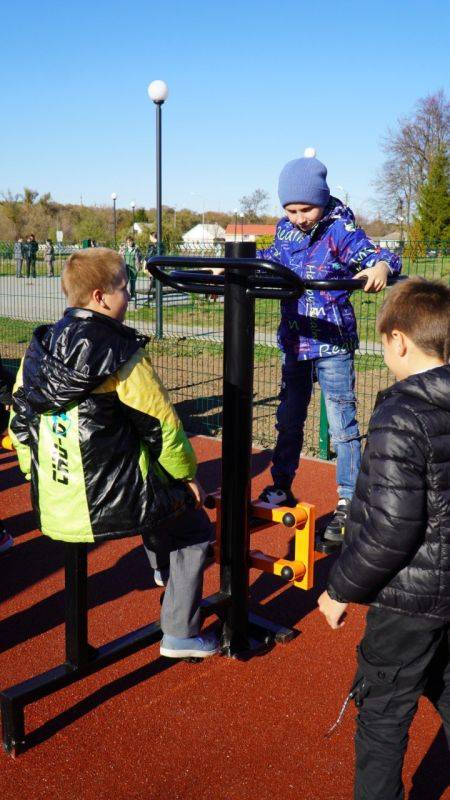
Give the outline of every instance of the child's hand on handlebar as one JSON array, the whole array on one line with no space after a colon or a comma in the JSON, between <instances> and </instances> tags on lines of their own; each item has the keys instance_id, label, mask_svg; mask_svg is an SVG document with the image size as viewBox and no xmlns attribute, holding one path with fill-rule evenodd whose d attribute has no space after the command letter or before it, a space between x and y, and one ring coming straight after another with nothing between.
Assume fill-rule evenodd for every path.
<instances>
[{"instance_id":1,"label":"child's hand on handlebar","mask_svg":"<svg viewBox=\"0 0 450 800\"><path fill-rule=\"evenodd\" d=\"M364 288L365 292L375 293L383 290L386 286L389 273L389 265L384 261L378 261L374 267L371 267L361 271L354 277L359 280L362 276L367 278Z\"/></svg>"}]
</instances>

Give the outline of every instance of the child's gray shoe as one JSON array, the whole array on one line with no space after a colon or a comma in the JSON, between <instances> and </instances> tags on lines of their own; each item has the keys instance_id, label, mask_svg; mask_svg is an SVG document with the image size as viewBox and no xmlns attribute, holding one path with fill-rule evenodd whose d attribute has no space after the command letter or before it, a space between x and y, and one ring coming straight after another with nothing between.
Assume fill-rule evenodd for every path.
<instances>
[{"instance_id":1,"label":"child's gray shoe","mask_svg":"<svg viewBox=\"0 0 450 800\"><path fill-rule=\"evenodd\" d=\"M170 658L205 658L215 655L219 650L219 644L217 638L213 634L207 635L200 635L195 637L183 638L176 637L165 634L161 640L160 649L160 654Z\"/></svg>"}]
</instances>

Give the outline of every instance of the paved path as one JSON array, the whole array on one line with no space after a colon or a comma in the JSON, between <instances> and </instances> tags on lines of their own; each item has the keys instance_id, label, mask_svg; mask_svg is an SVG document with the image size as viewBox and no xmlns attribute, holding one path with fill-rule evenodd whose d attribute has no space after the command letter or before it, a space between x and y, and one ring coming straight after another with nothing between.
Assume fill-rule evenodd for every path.
<instances>
[{"instance_id":1,"label":"paved path","mask_svg":"<svg viewBox=\"0 0 450 800\"><path fill-rule=\"evenodd\" d=\"M61 288L60 278L39 277L35 279L19 278L12 276L0 276L0 316L36 322L50 322L59 318L67 306L67 303ZM164 305L179 303L187 296L172 292L164 296ZM138 278L137 285L138 292L145 292L148 286L148 278ZM142 295L139 299L142 305L143 299ZM133 309L132 301L129 308ZM151 302L150 307L155 303Z\"/></svg>"}]
</instances>

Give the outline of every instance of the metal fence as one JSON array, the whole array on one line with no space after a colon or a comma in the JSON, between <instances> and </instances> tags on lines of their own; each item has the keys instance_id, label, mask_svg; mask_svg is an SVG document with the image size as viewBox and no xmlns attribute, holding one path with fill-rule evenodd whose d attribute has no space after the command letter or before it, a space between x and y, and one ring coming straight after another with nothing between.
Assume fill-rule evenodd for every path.
<instances>
[{"instance_id":1,"label":"metal fence","mask_svg":"<svg viewBox=\"0 0 450 800\"><path fill-rule=\"evenodd\" d=\"M154 288L148 275L143 271L138 277L136 302L130 302L126 322L151 337L149 348L154 363L168 389L187 430L194 433L220 436L222 421L223 299L176 293L171 290L163 292L163 339L155 338L155 305ZM55 277L46 277L46 265L38 257L36 279L15 277L15 264L9 253L0 254L0 352L5 362L17 366L37 324L54 321L60 317L66 305L59 278L66 256L58 256L55 265ZM256 305L256 326L253 436L255 444L271 447L275 440L275 414L278 402L281 360L276 344L276 332L279 319L279 302L271 300L257 300ZM375 332L375 319L384 295L355 292L352 299L358 322L360 346L355 359L357 382L358 414L362 432L366 431L377 393L391 383L393 379L383 362L380 345ZM311 403L305 432L304 453L325 458L330 456L326 419L319 389L315 389ZM450 280L450 258L437 248L424 255L421 248L411 249L410 254L403 258L405 274ZM222 246L201 244L172 248L175 254L202 256L222 255Z\"/></svg>"}]
</instances>

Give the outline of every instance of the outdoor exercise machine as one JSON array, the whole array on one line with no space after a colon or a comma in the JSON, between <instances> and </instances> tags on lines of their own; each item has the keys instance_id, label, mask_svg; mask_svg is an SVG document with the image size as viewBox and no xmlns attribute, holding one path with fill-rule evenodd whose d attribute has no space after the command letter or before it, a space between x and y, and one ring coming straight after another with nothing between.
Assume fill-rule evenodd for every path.
<instances>
[{"instance_id":1,"label":"outdoor exercise machine","mask_svg":"<svg viewBox=\"0 0 450 800\"><path fill-rule=\"evenodd\" d=\"M251 471L255 311L255 299L262 298L279 300L297 299L307 290L354 290L363 288L366 279L309 280L300 278L295 272L278 263L256 259L256 244L249 242L225 243L225 258L155 256L147 261L147 268L156 280L181 292L224 296L223 355L222 491L207 498L205 505L216 509L216 559L220 565L220 591L203 601L205 607L217 615L223 622L221 646L223 655L243 657L254 649L266 646L273 642L286 642L295 635L294 631L272 622L249 610L249 569L254 568L275 574L300 588L309 589L313 586L315 535L315 507L302 501L294 508L271 507L259 501L251 502ZM282 559L250 548L250 534L279 523L294 530L294 560ZM320 552L335 551L337 547L321 541Z\"/></svg>"},{"instance_id":2,"label":"outdoor exercise machine","mask_svg":"<svg viewBox=\"0 0 450 800\"><path fill-rule=\"evenodd\" d=\"M249 611L249 568L254 568L274 573L302 588L311 588L313 580L314 546L314 508L303 502L295 508L271 508L250 500L251 472L253 367L255 298L296 299L307 289L356 289L357 282L350 280L322 281L302 281L292 270L268 261L257 261L254 243L228 243L224 259L153 257L147 264L150 273L163 284L185 292L224 296L224 367L223 400L222 479L221 496L210 497L209 504L217 508L216 554L220 563L220 590L203 601L204 616L215 614L222 620L222 651L224 655L244 657L255 648L267 647L270 642L287 642L295 632ZM2 691L0 695L4 749L15 756L25 744L25 707L157 641L162 635L159 620L97 648L92 647L88 642L87 544L65 543L65 661L50 670ZM295 531L295 555L292 561L250 550L250 532L280 522ZM223 267L223 275L209 274L199 268Z\"/></svg>"}]
</instances>

